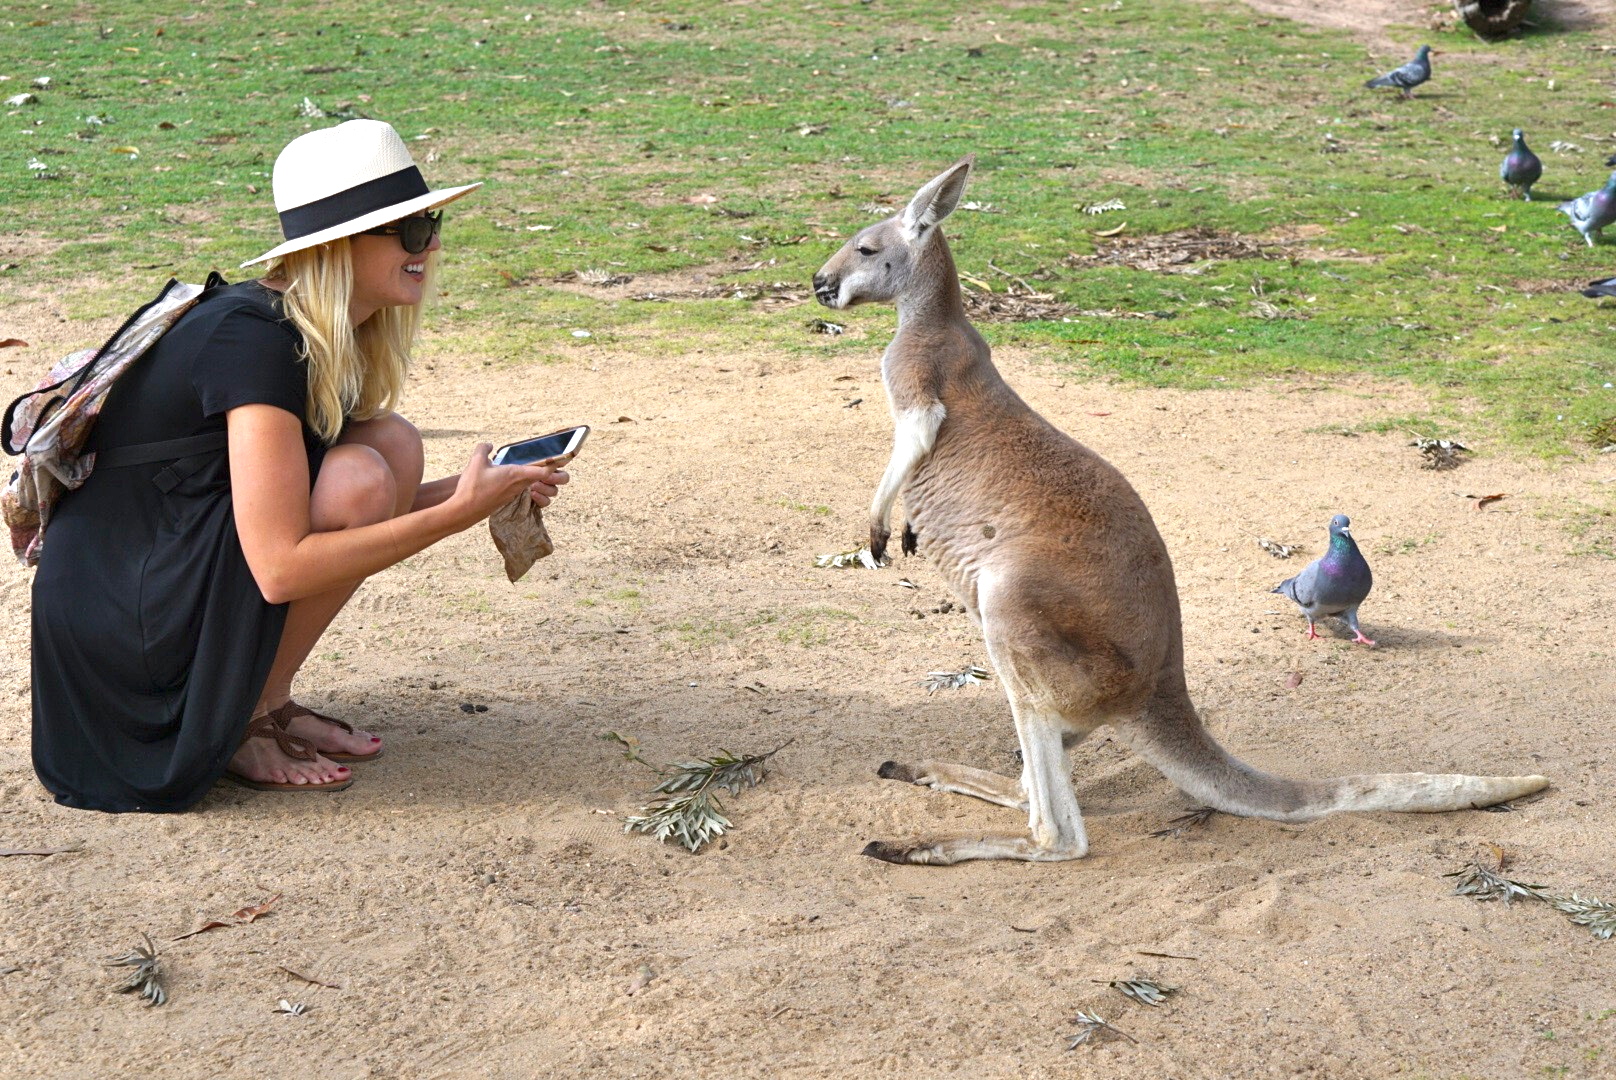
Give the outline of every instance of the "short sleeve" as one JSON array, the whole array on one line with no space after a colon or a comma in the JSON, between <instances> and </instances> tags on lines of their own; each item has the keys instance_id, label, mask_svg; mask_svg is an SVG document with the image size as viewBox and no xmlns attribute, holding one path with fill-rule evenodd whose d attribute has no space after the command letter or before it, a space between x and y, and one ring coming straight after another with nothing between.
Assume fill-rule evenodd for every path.
<instances>
[{"instance_id":1,"label":"short sleeve","mask_svg":"<svg viewBox=\"0 0 1616 1080\"><path fill-rule=\"evenodd\" d=\"M303 420L307 410L307 368L298 354L299 337L290 326L253 306L243 305L225 313L193 360L191 378L204 418L210 419L246 404L266 404L282 408Z\"/></svg>"}]
</instances>

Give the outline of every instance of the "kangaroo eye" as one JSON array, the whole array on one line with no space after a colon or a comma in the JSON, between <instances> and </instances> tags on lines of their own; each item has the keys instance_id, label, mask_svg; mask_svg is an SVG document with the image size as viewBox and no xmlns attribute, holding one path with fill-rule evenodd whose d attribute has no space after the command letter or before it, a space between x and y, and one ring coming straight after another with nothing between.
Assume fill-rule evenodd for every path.
<instances>
[{"instance_id":1,"label":"kangaroo eye","mask_svg":"<svg viewBox=\"0 0 1616 1080\"><path fill-rule=\"evenodd\" d=\"M877 253L876 249L872 248L867 245L859 245L856 249L861 256L871 256Z\"/></svg>"}]
</instances>

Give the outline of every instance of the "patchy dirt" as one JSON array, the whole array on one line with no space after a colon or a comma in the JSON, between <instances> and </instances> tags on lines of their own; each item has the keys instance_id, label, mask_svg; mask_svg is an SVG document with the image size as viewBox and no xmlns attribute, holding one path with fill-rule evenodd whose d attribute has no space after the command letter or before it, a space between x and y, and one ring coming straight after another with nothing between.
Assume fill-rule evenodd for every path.
<instances>
[{"instance_id":1,"label":"patchy dirt","mask_svg":"<svg viewBox=\"0 0 1616 1080\"><path fill-rule=\"evenodd\" d=\"M1261 240L1202 227L1188 230L1136 237L1121 236L1108 239L1091 255L1067 255L1061 263L1069 267L1120 266L1143 270L1181 273L1192 271L1200 264L1212 260L1259 259L1287 259L1295 257L1295 253L1281 242Z\"/></svg>"},{"instance_id":2,"label":"patchy dirt","mask_svg":"<svg viewBox=\"0 0 1616 1080\"><path fill-rule=\"evenodd\" d=\"M1512 814L1350 815L1299 827L1223 816L1171 826L1188 802L1103 731L1076 750L1075 777L1094 849L1077 864L895 868L858 855L866 841L1017 827L1016 812L876 778L882 760L935 756L1013 773L1017 742L996 682L926 693L927 674L986 662L978 632L916 558L879 571L814 569L815 556L856 548L891 436L873 336L863 356L718 354L692 342L647 360L584 343L560 366L494 368L430 339L403 410L422 427L433 475L458 469L476 439L504 440L581 420L596 426L565 495L546 516L557 552L512 587L485 530L472 529L368 581L318 649L297 689L307 703L380 731L389 749L342 794L276 796L222 786L187 816L111 817L56 808L29 768L27 572L0 572L0 849L79 849L0 859L0 1074L46 1076L280 1074L293 1056L314 1076L1115 1076L1596 1075L1616 1036L1616 948L1539 903L1474 903L1441 875L1503 849L1517 878L1616 900L1607 722L1616 687L1608 560L1612 520L1600 513L1616 457L1541 463L1479 446L1460 473L1425 472L1405 433L1340 435L1429 405L1408 387L1337 380L1275 380L1253 390L1180 394L1075 380L1047 356L1004 350L997 362L1028 403L1120 465L1150 504L1177 565L1192 690L1220 740L1260 768L1311 776L1388 769L1544 772L1556 786ZM654 779L598 737L607 730L638 738L653 761L788 745L759 788L725 800L736 830L698 857L621 830ZM1347 511L1377 575L1362 619L1380 649L1304 639L1301 619L1267 591L1323 549L1325 522ZM12 298L5 332L36 344L6 351L0 390L13 395L68 341L48 300ZM160 951L170 1003L150 1011L102 963L148 932ZM1139 974L1183 987L1157 1009L1126 1000L1105 983ZM1066 1051L1076 1011L1096 1012L1130 1035ZM281 894L272 911L244 925L227 914ZM232 925L174 941L209 918ZM111 326L71 326L85 343ZM1257 541L1299 551L1276 560Z\"/></svg>"},{"instance_id":3,"label":"patchy dirt","mask_svg":"<svg viewBox=\"0 0 1616 1080\"><path fill-rule=\"evenodd\" d=\"M1300 23L1350 32L1379 47L1389 46L1394 38L1399 41L1406 40L1406 33L1393 33L1407 29L1451 27L1462 22L1450 4L1421 0L1353 0L1347 3L1324 4L1311 0L1243 0L1247 6L1264 15L1281 17ZM1535 0L1528 21L1534 24L1538 32L1596 29L1616 25L1616 0Z\"/></svg>"}]
</instances>

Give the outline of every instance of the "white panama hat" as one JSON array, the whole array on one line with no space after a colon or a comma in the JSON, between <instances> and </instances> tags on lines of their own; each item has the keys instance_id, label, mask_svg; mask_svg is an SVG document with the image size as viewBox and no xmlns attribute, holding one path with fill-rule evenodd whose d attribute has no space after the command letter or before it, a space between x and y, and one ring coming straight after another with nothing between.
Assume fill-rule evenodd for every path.
<instances>
[{"instance_id":1,"label":"white panama hat","mask_svg":"<svg viewBox=\"0 0 1616 1080\"><path fill-rule=\"evenodd\" d=\"M358 119L303 134L284 147L273 168L273 192L285 242L264 254L239 265L245 267L344 237L446 204L482 186L480 182L431 192L399 134L385 121Z\"/></svg>"}]
</instances>

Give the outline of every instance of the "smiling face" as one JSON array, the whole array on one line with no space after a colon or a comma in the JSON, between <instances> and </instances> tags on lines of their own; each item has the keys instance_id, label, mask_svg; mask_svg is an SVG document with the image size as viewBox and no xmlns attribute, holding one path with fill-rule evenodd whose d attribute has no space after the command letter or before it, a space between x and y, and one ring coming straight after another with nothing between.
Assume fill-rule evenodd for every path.
<instances>
[{"instance_id":1,"label":"smiling face","mask_svg":"<svg viewBox=\"0 0 1616 1080\"><path fill-rule=\"evenodd\" d=\"M435 234L424 251L415 255L405 251L399 236L363 233L350 237L353 278L353 288L349 309L354 325L359 326L378 310L386 307L419 305L424 295L427 263L430 256L443 245Z\"/></svg>"}]
</instances>

